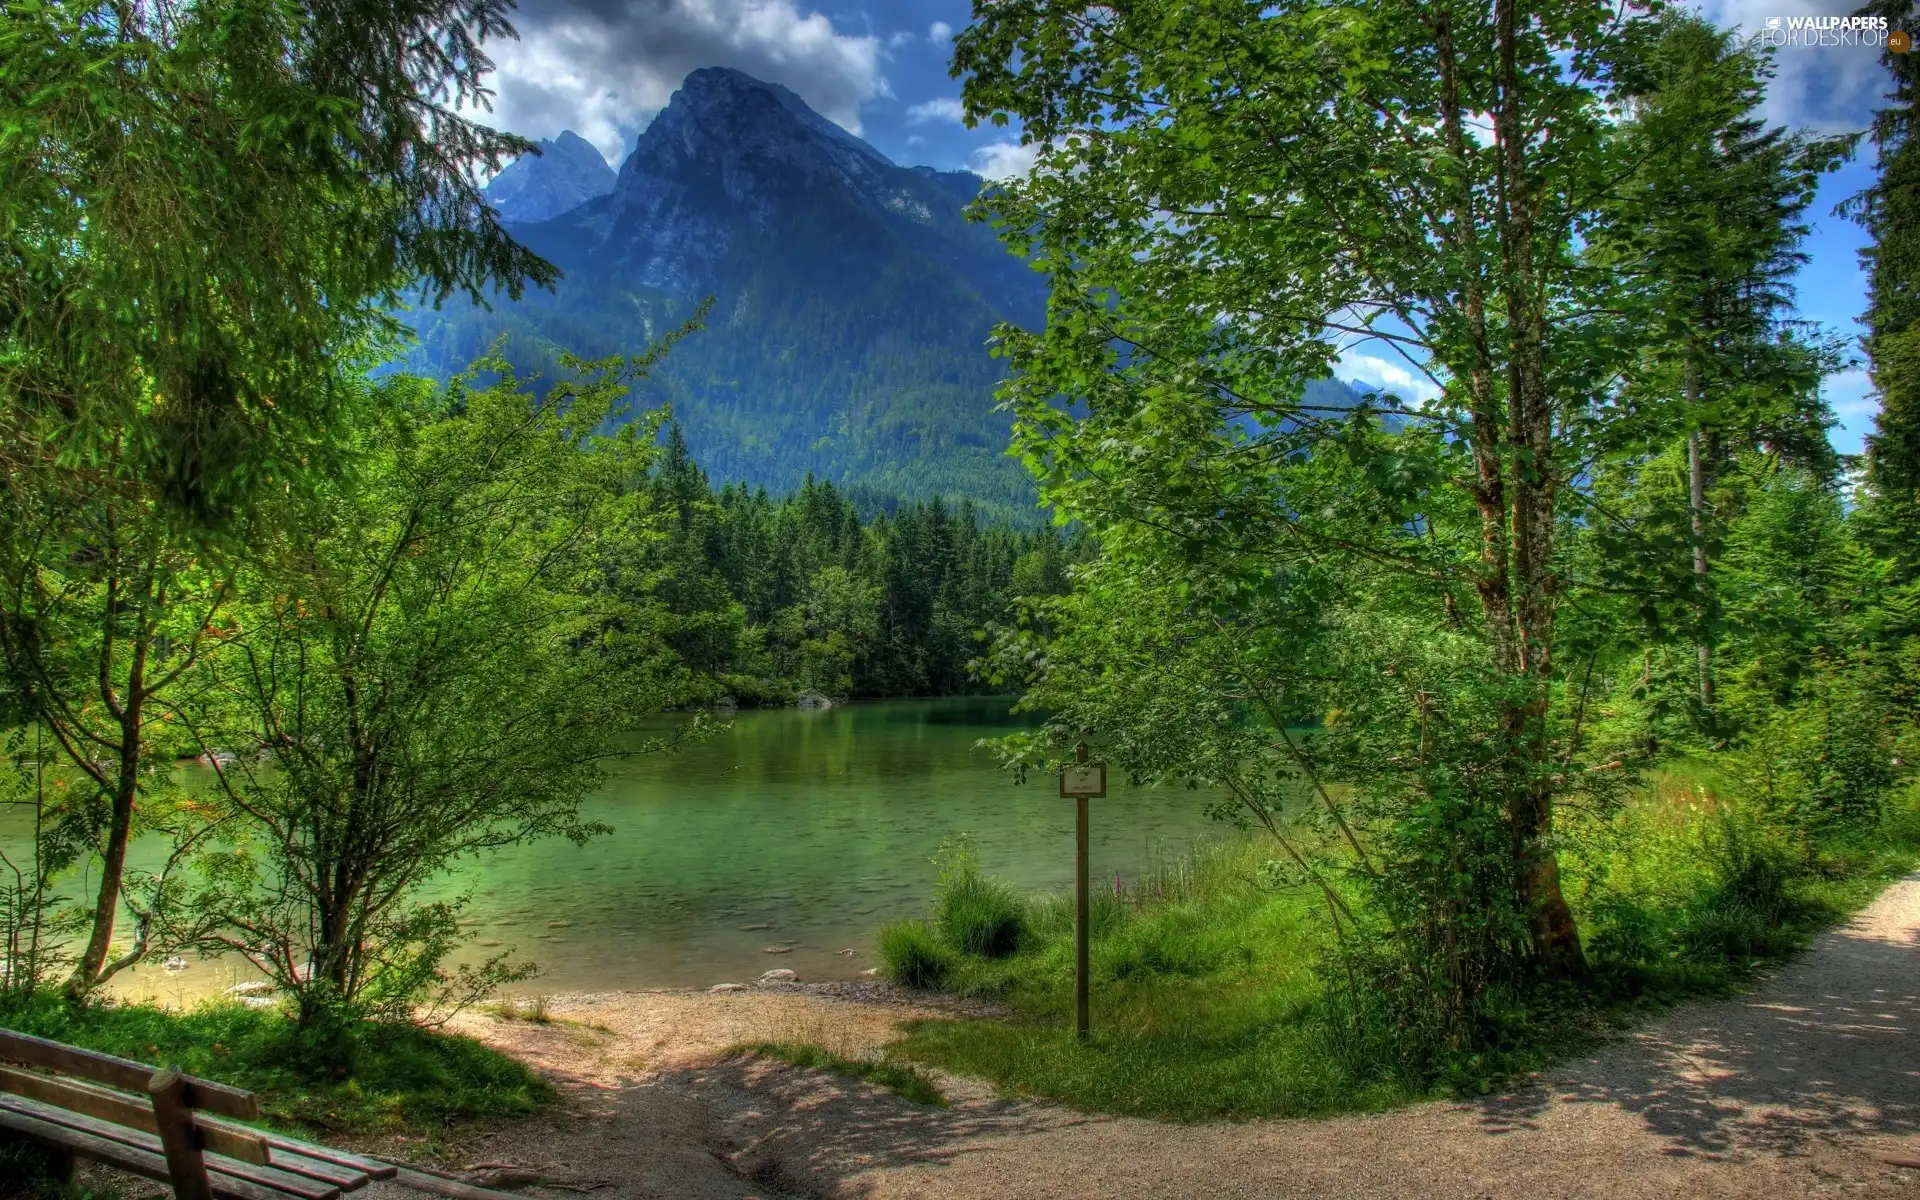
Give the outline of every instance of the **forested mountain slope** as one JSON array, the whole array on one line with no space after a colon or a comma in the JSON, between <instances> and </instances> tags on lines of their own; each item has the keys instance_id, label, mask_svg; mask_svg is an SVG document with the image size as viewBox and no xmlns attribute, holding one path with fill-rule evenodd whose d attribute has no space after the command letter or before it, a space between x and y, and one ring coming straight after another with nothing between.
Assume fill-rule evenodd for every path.
<instances>
[{"instance_id":1,"label":"forested mountain slope","mask_svg":"<svg viewBox=\"0 0 1920 1200\"><path fill-rule=\"evenodd\" d=\"M989 513L1031 515L1033 490L1018 465L1004 456L1009 426L992 399L1002 368L987 352L988 332L1000 319L1038 325L1044 281L961 212L985 184L974 174L902 167L809 109L794 93L729 69L695 71L638 141L612 191L549 220L511 225L514 234L567 273L555 291L483 309L457 302L408 314L421 339L406 366L437 375L459 370L501 333L517 367L545 367L561 349L588 356L639 351L714 296L705 331L681 343L635 399L637 407L670 400L694 455L719 479L790 490L809 473L855 490L903 497L971 497Z\"/></svg>"}]
</instances>

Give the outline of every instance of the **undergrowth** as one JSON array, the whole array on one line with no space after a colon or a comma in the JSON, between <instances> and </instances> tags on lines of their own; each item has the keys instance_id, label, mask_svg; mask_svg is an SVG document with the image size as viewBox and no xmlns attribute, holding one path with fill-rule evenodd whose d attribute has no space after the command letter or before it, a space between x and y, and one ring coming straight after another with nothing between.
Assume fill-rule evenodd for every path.
<instances>
[{"instance_id":1,"label":"undergrowth","mask_svg":"<svg viewBox=\"0 0 1920 1200\"><path fill-rule=\"evenodd\" d=\"M938 961L940 986L954 993L998 998L1012 1010L1007 1020L931 1020L914 1023L895 1053L903 1059L991 1080L1008 1094L1045 1097L1080 1109L1184 1121L1378 1110L1437 1095L1482 1093L1585 1047L1654 1010L1682 999L1733 993L1868 900L1915 861L1920 845L1920 795L1911 790L1876 821L1807 834L1727 801L1711 769L1686 764L1657 774L1631 803L1603 817L1567 812L1562 866L1594 971L1592 986L1496 990L1485 999L1476 1049L1436 1056L1406 1053L1378 996L1342 977L1338 942L1316 894L1266 887L1276 848L1257 834L1222 841L1092 897L1092 1040L1082 1045L1073 1033L1073 909L1070 895L1023 900L1018 949L999 957L970 952L941 922L893 927L882 944L882 968L898 981L897 963Z\"/></svg>"}]
</instances>

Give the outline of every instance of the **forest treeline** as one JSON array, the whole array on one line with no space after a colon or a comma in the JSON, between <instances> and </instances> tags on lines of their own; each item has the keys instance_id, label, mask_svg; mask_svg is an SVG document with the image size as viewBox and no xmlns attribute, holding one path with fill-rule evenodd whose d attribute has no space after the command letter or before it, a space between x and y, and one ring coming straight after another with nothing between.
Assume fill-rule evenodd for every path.
<instances>
[{"instance_id":1,"label":"forest treeline","mask_svg":"<svg viewBox=\"0 0 1920 1200\"><path fill-rule=\"evenodd\" d=\"M722 696L744 703L787 702L800 690L831 698L946 695L985 687L968 669L981 651L980 633L991 623L1011 619L1016 598L1054 595L1067 589L1068 548L1056 531L982 524L968 500L951 509L939 499L864 506L829 484L808 476L799 490L783 498L734 482L715 489L689 454L680 424L673 423L649 486L666 528L643 555L641 573L663 611L663 635L687 667Z\"/></svg>"}]
</instances>

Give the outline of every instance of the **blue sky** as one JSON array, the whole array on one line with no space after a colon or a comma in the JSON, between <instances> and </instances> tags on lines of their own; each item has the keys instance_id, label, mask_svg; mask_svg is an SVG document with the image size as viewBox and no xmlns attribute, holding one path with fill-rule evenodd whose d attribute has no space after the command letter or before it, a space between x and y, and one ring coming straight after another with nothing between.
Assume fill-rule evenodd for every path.
<instances>
[{"instance_id":1,"label":"blue sky","mask_svg":"<svg viewBox=\"0 0 1920 1200\"><path fill-rule=\"evenodd\" d=\"M1008 129L965 130L957 118L958 83L948 76L950 37L969 20L969 5L941 0L879 0L859 6L813 5L805 0L519 0L519 42L489 45L496 62L494 123L530 137L550 137L568 127L595 143L616 167L689 70L725 65L790 87L825 115L863 137L896 161L1004 176L1029 162ZM1875 49L1792 46L1779 49L1767 117L1824 133L1863 129L1886 86ZM1829 178L1808 214L1812 228L1797 285L1801 316L1851 336L1861 332L1856 319L1865 307L1865 281L1858 264L1861 230L1831 210L1872 179L1871 150ZM1847 15L1857 3L1823 4L1806 0L1700 0L1704 15L1725 26L1755 33L1771 18ZM1828 397L1841 421L1833 440L1842 451L1857 452L1877 410L1863 370L1856 367L1828 381ZM1361 350L1350 356L1342 373L1392 385L1392 365Z\"/></svg>"}]
</instances>

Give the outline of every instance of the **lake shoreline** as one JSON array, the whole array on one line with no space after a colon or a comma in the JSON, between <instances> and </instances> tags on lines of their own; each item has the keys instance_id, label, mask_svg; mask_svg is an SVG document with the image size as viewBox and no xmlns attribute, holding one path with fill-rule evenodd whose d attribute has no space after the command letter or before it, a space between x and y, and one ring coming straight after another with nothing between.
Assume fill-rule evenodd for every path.
<instances>
[{"instance_id":1,"label":"lake shoreline","mask_svg":"<svg viewBox=\"0 0 1920 1200\"><path fill-rule=\"evenodd\" d=\"M732 990L669 988L562 993L515 1001L498 1001L466 1009L448 1021L445 1030L475 1039L557 1078L598 1087L613 1087L649 1072L709 1067L754 1044L811 1044L848 1059L872 1059L901 1038L903 1023L919 1020L1003 1018L1011 1012L996 1002L904 988L876 979L858 981L758 982Z\"/></svg>"}]
</instances>

